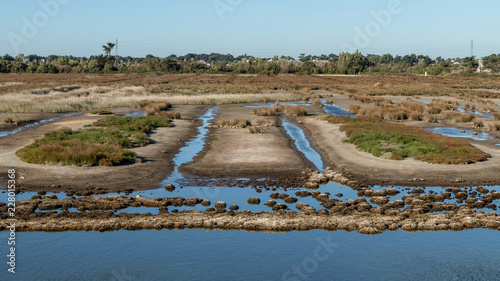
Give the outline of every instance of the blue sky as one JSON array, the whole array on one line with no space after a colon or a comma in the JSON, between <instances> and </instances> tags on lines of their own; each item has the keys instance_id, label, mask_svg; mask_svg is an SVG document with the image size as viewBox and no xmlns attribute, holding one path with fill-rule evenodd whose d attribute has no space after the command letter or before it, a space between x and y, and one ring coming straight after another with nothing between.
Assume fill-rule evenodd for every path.
<instances>
[{"instance_id":1,"label":"blue sky","mask_svg":"<svg viewBox=\"0 0 500 281\"><path fill-rule=\"evenodd\" d=\"M264 57L290 55L297 58L300 53L313 54L326 54L358 49L364 54L372 53L379 54L387 53L404 55L413 53L447 57L462 57L470 55L470 42L474 40L474 54L479 57L500 52L500 40L497 30L500 25L498 14L500 2L496 0L469 1L461 0L360 0L354 1L246 0L186 0L182 1L124 0L31 0L15 1L2 1L2 16L0 20L0 54L16 55L17 53L47 55L51 54L85 56L102 53L102 44L119 39L119 54L123 56L142 56L149 54L164 57L172 54L181 55L192 52L199 53L229 53L235 55L246 54ZM45 10L40 3L46 3L49 8Z\"/></svg>"}]
</instances>

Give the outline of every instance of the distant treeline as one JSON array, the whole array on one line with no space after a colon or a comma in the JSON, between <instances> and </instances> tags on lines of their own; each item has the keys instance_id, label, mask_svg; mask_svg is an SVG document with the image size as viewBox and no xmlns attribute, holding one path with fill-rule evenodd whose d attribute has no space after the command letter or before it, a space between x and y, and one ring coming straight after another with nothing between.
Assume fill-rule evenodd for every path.
<instances>
[{"instance_id":1,"label":"distant treeline","mask_svg":"<svg viewBox=\"0 0 500 281\"><path fill-rule=\"evenodd\" d=\"M421 74L438 75L452 73L463 74L474 73L480 68L482 72L500 73L500 55L493 54L482 59L482 64L474 57L470 57L451 59L444 59L440 57L433 59L428 56L418 55L393 56L389 54L379 55L362 55L359 51L352 54L346 53L316 56L301 54L297 60L291 57L260 58L246 55L235 57L231 55L215 54L188 54L184 56L172 56L161 58L149 55L143 58L139 58L103 55L88 57L60 56L52 55L45 57L34 55L27 56L20 54L14 58L8 54L0 58L0 73L145 73L149 72L162 73L223 73L246 74L265 74L269 75L286 74L301 74L305 75L318 74L356 74L371 73L394 74Z\"/></svg>"}]
</instances>

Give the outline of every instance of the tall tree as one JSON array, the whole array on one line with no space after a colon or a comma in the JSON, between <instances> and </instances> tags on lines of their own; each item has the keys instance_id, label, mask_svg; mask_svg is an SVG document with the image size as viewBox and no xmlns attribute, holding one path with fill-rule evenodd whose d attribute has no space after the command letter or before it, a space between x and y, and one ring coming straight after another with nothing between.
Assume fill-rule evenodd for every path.
<instances>
[{"instance_id":1,"label":"tall tree","mask_svg":"<svg viewBox=\"0 0 500 281\"><path fill-rule=\"evenodd\" d=\"M105 51L106 55L108 55L108 57L111 53L111 52L115 45L114 43L108 42L107 44L102 46L104 51Z\"/></svg>"}]
</instances>

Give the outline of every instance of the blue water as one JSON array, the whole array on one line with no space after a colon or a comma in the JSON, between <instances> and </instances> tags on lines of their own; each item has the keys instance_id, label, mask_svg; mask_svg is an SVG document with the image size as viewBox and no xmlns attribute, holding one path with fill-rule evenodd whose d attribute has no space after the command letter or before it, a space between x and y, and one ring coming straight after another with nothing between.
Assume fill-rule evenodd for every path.
<instances>
[{"instance_id":1,"label":"blue water","mask_svg":"<svg viewBox=\"0 0 500 281\"><path fill-rule=\"evenodd\" d=\"M82 113L71 113L67 114L63 114L57 117L46 119L32 123L26 125L21 127L19 127L13 130L9 131L0 132L0 137L4 137L10 135L15 134L26 129L49 123L58 120L62 118L65 118L81 114Z\"/></svg>"},{"instance_id":2,"label":"blue water","mask_svg":"<svg viewBox=\"0 0 500 281\"><path fill-rule=\"evenodd\" d=\"M423 104L430 104L430 102L418 100L415 101Z\"/></svg>"},{"instance_id":3,"label":"blue water","mask_svg":"<svg viewBox=\"0 0 500 281\"><path fill-rule=\"evenodd\" d=\"M165 185L170 183L175 184L179 184L184 177L177 169L182 165L192 161L195 156L202 151L205 145L206 137L210 130L207 128L211 123L218 111L218 107L209 107L206 111L200 118L203 122L201 126L197 128L198 132L197 136L191 140L187 142L185 146L181 148L179 152L173 160L175 166L173 171L170 177L161 182L161 186L165 186Z\"/></svg>"},{"instance_id":4,"label":"blue water","mask_svg":"<svg viewBox=\"0 0 500 281\"><path fill-rule=\"evenodd\" d=\"M327 114L328 113L332 114L335 116L347 116L352 118L356 118L356 115L349 113L347 109L340 107L334 104L327 104L323 99L322 101L324 104L323 108Z\"/></svg>"},{"instance_id":5,"label":"blue water","mask_svg":"<svg viewBox=\"0 0 500 281\"><path fill-rule=\"evenodd\" d=\"M127 117L136 117L145 116L145 112L141 111L142 112L137 112L125 115Z\"/></svg>"},{"instance_id":6,"label":"blue water","mask_svg":"<svg viewBox=\"0 0 500 281\"><path fill-rule=\"evenodd\" d=\"M498 231L478 229L460 232L427 232L407 233L403 231L387 232L374 236L369 236L341 231L330 232L319 230L305 232L267 233L236 231L176 230L146 231L36 233L17 233L17 254L16 275L8 273L6 263L2 262L0 278L12 280L218 280L498 280L500 276L500 244L498 240ZM7 243L1 243L0 252L7 253ZM8 232L1 232L0 239L6 241Z\"/></svg>"},{"instance_id":7,"label":"blue water","mask_svg":"<svg viewBox=\"0 0 500 281\"><path fill-rule=\"evenodd\" d=\"M494 118L494 115L493 114L489 114L483 113L476 111L472 111L466 110L459 108L457 108L458 111L464 113L469 113L478 115L484 117L490 118Z\"/></svg>"},{"instance_id":8,"label":"blue water","mask_svg":"<svg viewBox=\"0 0 500 281\"><path fill-rule=\"evenodd\" d=\"M438 133L445 136L451 137L464 138L468 138L479 141L495 140L495 138L486 133L480 132L479 131L477 135L473 135L474 131L470 130L465 130L464 129L465 133L461 133L462 129L453 128L449 127L443 128L444 127L441 127L437 128L426 128L425 130L436 133Z\"/></svg>"},{"instance_id":9,"label":"blue water","mask_svg":"<svg viewBox=\"0 0 500 281\"><path fill-rule=\"evenodd\" d=\"M303 130L297 125L288 119L283 119L283 125L288 134L293 139L298 150L304 154L316 167L321 172L324 168L324 164L319 153L314 150L311 146Z\"/></svg>"}]
</instances>

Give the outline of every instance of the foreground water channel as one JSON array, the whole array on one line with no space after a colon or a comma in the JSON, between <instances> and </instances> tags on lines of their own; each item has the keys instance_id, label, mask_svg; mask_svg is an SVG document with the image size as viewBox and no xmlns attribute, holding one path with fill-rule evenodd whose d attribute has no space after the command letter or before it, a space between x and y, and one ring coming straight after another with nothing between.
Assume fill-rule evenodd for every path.
<instances>
[{"instance_id":1,"label":"foreground water channel","mask_svg":"<svg viewBox=\"0 0 500 281\"><path fill-rule=\"evenodd\" d=\"M500 276L500 248L497 231L479 229L456 232L424 232L408 233L403 231L387 232L374 236L369 236L342 231L330 232L319 230L305 232L273 233L234 231L211 231L191 229L185 230L90 232L36 233L18 233L18 261L16 274L7 273L7 264L2 262L0 277L11 280L229 280L498 280ZM0 243L0 253L7 253L7 243ZM9 233L0 232L0 239L5 242Z\"/></svg>"},{"instance_id":2,"label":"foreground water channel","mask_svg":"<svg viewBox=\"0 0 500 281\"><path fill-rule=\"evenodd\" d=\"M275 233L191 229L183 230L91 232L37 233L17 233L18 261L16 275L8 275L6 262L2 267L0 276L14 280L225 280L233 279L242 280L442 280L499 280L500 246L497 242L499 231L483 229L468 230L459 232L420 232L388 231L375 236L362 235L356 232L314 230L305 232ZM185 184L197 179L187 179L177 170L182 164L190 162L204 147L209 125L217 112L217 107L211 107L200 117L202 123L198 129L198 134L184 146L173 160L175 167L174 172L155 190L132 192L126 196L165 197L181 196L185 198L198 197L214 202L223 200L229 205L237 204L241 209L254 212L272 211L264 204L274 192L283 193L296 197L295 192L305 188L283 189L257 189L246 186L247 179L237 179L229 186L217 186L216 182L201 186ZM321 157L311 146L299 124L285 118L282 123L297 148L321 171L324 167ZM316 190L344 201L360 197L355 190L334 182L321 186ZM158 208L130 207L115 212L147 213L158 214ZM298 199L317 209L323 208L318 201L310 196ZM411 190L406 187L394 187L403 192L391 197L391 201L400 199ZM36 193L21 193L16 196L17 201L29 199ZM249 197L261 198L262 204L254 205L246 203ZM424 188L425 192L444 192L444 187ZM179 211L190 209L205 210L201 205L193 207L175 207ZM0 243L0 253L8 253L8 243ZM165 191L164 186L171 183L178 187L172 192ZM9 232L0 232L0 240L7 241ZM0 196L1 202L7 202L7 195L4 191ZM56 193L57 198L67 197L65 193ZM287 204L290 210L298 211L293 204ZM334 107L337 112L348 112ZM374 190L385 188L375 185ZM500 190L500 186L487 188ZM444 201L456 203L454 199Z\"/></svg>"}]
</instances>

